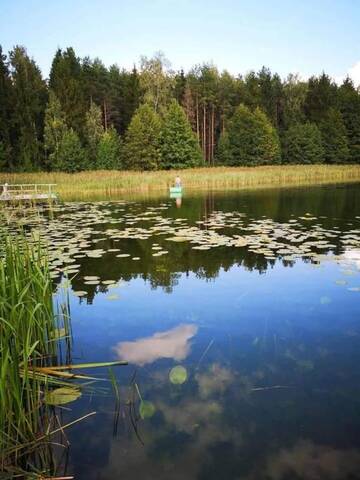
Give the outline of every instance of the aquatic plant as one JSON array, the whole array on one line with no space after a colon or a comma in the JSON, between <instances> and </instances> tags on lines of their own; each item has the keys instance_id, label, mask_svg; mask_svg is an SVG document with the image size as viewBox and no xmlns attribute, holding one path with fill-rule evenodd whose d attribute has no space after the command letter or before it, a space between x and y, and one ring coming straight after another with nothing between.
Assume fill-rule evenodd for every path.
<instances>
[{"instance_id":1,"label":"aquatic plant","mask_svg":"<svg viewBox=\"0 0 360 480\"><path fill-rule=\"evenodd\" d=\"M39 244L30 243L23 237L7 237L4 243L0 260L0 469L5 479L17 476L29 478L38 478L51 467L51 444L55 434L63 435L66 427L94 413L89 414L66 425L61 426L53 406L71 402L80 397L83 387L82 380L97 380L97 378L75 373L79 369L106 367L123 364L127 362L109 362L71 365L70 360L71 334L69 310L66 298L55 309L53 299L53 290L47 254Z\"/></svg>"},{"instance_id":2,"label":"aquatic plant","mask_svg":"<svg viewBox=\"0 0 360 480\"><path fill-rule=\"evenodd\" d=\"M58 172L46 173L0 173L0 184L7 182L11 184L18 183L57 183L56 190L62 200L87 199L103 199L123 195L140 196L164 192L173 183L175 176L179 174L186 189L241 189L246 188L319 184L356 181L360 181L360 165L273 165L260 167L218 167L146 172L126 171L90 171L71 174Z\"/></svg>"}]
</instances>

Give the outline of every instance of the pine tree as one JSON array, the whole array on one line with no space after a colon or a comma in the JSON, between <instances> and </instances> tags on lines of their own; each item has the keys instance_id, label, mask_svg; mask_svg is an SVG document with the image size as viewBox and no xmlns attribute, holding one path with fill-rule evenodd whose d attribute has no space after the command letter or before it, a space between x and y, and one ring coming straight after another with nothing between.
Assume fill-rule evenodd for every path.
<instances>
[{"instance_id":1,"label":"pine tree","mask_svg":"<svg viewBox=\"0 0 360 480\"><path fill-rule=\"evenodd\" d=\"M89 110L86 114L86 119L84 131L84 135L87 148L88 160L88 164L89 168L99 168L97 164L97 156L98 146L104 132L102 121L102 113L100 108L96 104L92 102Z\"/></svg>"},{"instance_id":2,"label":"pine tree","mask_svg":"<svg viewBox=\"0 0 360 480\"><path fill-rule=\"evenodd\" d=\"M42 146L44 123L44 116L47 100L47 90L45 81L42 78L40 70L34 61L28 57L26 50L22 47L17 46L10 53L11 74L12 78L14 99L13 110L13 123L16 134L15 140L16 144L16 156L15 169L28 171L41 168L43 161L43 153Z\"/></svg>"},{"instance_id":3,"label":"pine tree","mask_svg":"<svg viewBox=\"0 0 360 480\"><path fill-rule=\"evenodd\" d=\"M166 169L177 168L185 168L197 166L201 165L202 159L201 153L196 138L187 119L184 111L177 101L173 100L170 105L164 116L160 137L160 145L161 167Z\"/></svg>"},{"instance_id":4,"label":"pine tree","mask_svg":"<svg viewBox=\"0 0 360 480\"><path fill-rule=\"evenodd\" d=\"M49 99L45 113L44 141L44 145L46 157L45 165L50 169L59 164L58 157L60 146L64 136L67 131L67 127L65 121L65 117L62 111L60 102L54 93L50 89L49 95Z\"/></svg>"},{"instance_id":5,"label":"pine tree","mask_svg":"<svg viewBox=\"0 0 360 480\"><path fill-rule=\"evenodd\" d=\"M297 124L290 127L285 136L284 147L284 163L299 164L315 164L324 162L324 147L323 149L321 134L319 129L315 124L309 123Z\"/></svg>"},{"instance_id":6,"label":"pine tree","mask_svg":"<svg viewBox=\"0 0 360 480\"><path fill-rule=\"evenodd\" d=\"M54 166L54 169L67 172L72 173L80 171L85 170L87 166L86 163L85 152L81 144L79 137L73 129L68 129L65 133L60 143L59 150L56 158L57 162Z\"/></svg>"},{"instance_id":7,"label":"pine tree","mask_svg":"<svg viewBox=\"0 0 360 480\"><path fill-rule=\"evenodd\" d=\"M1 44L0 46L0 168L4 170L8 170L12 168L13 162L11 140L12 111L13 97L13 91L7 59L6 55L3 56Z\"/></svg>"},{"instance_id":8,"label":"pine tree","mask_svg":"<svg viewBox=\"0 0 360 480\"><path fill-rule=\"evenodd\" d=\"M121 144L120 139L115 129L112 127L105 131L104 131L98 145L97 154L97 162L98 168L110 170L114 169L119 169L122 167L121 156Z\"/></svg>"},{"instance_id":9,"label":"pine tree","mask_svg":"<svg viewBox=\"0 0 360 480\"><path fill-rule=\"evenodd\" d=\"M279 163L281 158L279 139L276 130L272 125L265 113L258 108L253 112L246 106L240 105L237 109L228 126L227 132L222 134L221 145L221 155L223 160L227 161L229 165L249 165L254 166L275 163ZM227 135L228 139L223 137Z\"/></svg>"},{"instance_id":10,"label":"pine tree","mask_svg":"<svg viewBox=\"0 0 360 480\"><path fill-rule=\"evenodd\" d=\"M161 125L161 121L159 116L150 105L144 104L139 107L135 113L131 121L125 136L125 143L123 153L124 167L129 169L142 170L153 170L159 168L160 162L160 152L159 145Z\"/></svg>"},{"instance_id":11,"label":"pine tree","mask_svg":"<svg viewBox=\"0 0 360 480\"><path fill-rule=\"evenodd\" d=\"M349 153L348 141L346 133L346 129L340 112L334 108L330 108L320 124L320 128L324 153L325 162L330 164L345 163L349 161L350 151Z\"/></svg>"}]
</instances>

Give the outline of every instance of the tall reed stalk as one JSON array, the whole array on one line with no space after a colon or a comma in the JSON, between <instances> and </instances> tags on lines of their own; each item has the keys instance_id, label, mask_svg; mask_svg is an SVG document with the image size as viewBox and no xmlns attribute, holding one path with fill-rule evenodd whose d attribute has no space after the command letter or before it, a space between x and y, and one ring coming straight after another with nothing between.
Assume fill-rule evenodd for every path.
<instances>
[{"instance_id":1,"label":"tall reed stalk","mask_svg":"<svg viewBox=\"0 0 360 480\"><path fill-rule=\"evenodd\" d=\"M37 449L39 438L44 438L50 423L49 409L43 402L47 384L36 376L32 367L50 365L56 357L58 348L56 336L61 318L54 313L52 294L52 286L46 256L39 246L31 246L23 238L15 240L8 238L5 242L2 258L0 260L0 471L11 476L20 471L28 471L35 468L27 464L28 453Z\"/></svg>"}]
</instances>

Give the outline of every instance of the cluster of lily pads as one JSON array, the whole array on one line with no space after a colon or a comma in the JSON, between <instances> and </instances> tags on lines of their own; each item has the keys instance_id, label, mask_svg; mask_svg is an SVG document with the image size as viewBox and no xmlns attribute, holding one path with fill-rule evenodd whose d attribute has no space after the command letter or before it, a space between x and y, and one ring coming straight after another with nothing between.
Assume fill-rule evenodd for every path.
<instances>
[{"instance_id":1,"label":"cluster of lily pads","mask_svg":"<svg viewBox=\"0 0 360 480\"><path fill-rule=\"evenodd\" d=\"M278 222L268 218L251 219L243 212L235 211L231 212L215 211L191 224L186 218L175 218L165 215L171 204L162 203L158 206L144 206L138 203L112 202L103 202L89 203L80 202L55 205L50 208L41 207L21 210L5 209L0 210L0 239L8 234L16 234L20 228L24 229L31 241L44 243L48 250L52 278L61 278L64 274L71 276L79 273L81 267L80 260L86 258L99 259L108 254L127 261L141 261L141 256L133 256L122 248L123 240L148 241L157 240L151 244L151 255L155 258L168 254L171 243L187 243L192 250L209 250L219 248L244 248L257 255L262 255L268 260L275 260L279 258L284 261L292 262L299 258L309 258L314 264L326 260L344 261L344 252L360 249L360 228L356 227L360 221L360 217L355 218L351 228L344 233L337 227L327 229L322 226L320 219L309 213L297 218L291 217L287 222ZM102 280L95 276L83 276L85 285L95 285L102 284L110 287L116 284L115 280ZM80 296L87 294L83 292L76 292Z\"/></svg>"}]
</instances>

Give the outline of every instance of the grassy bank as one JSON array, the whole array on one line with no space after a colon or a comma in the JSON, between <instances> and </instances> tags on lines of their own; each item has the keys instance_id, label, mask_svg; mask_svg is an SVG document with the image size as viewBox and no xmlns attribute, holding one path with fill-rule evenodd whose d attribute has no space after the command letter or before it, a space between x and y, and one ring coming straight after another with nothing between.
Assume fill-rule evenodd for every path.
<instances>
[{"instance_id":1,"label":"grassy bank","mask_svg":"<svg viewBox=\"0 0 360 480\"><path fill-rule=\"evenodd\" d=\"M291 166L286 165L282 166L254 167L241 167L233 168L221 167L149 172L123 171L91 171L74 174L59 173L26 173L12 174L0 173L0 183L56 183L58 193L63 200L90 198L94 196L107 198L114 196L141 193L145 194L154 192L167 193L167 189L173 182L176 175L180 175L184 186L187 190L226 189L242 189L246 188L294 186L331 183L352 182L360 181L360 165L333 166L327 165Z\"/></svg>"}]
</instances>

